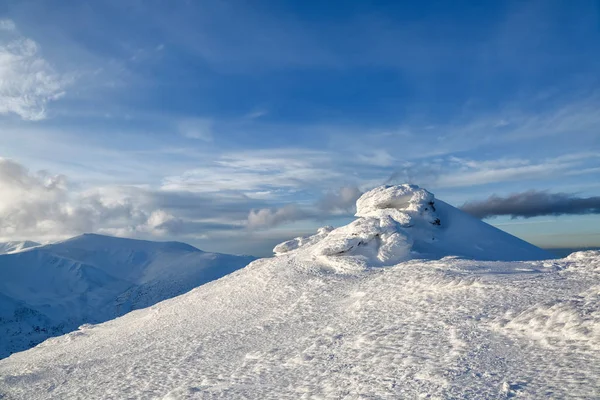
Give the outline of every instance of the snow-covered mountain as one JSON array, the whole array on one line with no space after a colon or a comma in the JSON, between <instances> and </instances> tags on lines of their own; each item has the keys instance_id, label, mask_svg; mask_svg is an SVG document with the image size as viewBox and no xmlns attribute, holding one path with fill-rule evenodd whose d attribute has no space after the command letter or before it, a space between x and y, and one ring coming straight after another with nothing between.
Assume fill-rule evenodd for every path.
<instances>
[{"instance_id":1,"label":"snow-covered mountain","mask_svg":"<svg viewBox=\"0 0 600 400\"><path fill-rule=\"evenodd\" d=\"M435 198L433 194L414 185L399 185L378 187L364 194L357 202L356 220L348 225L337 229L329 227L321 228L316 235L306 238L297 238L276 246L274 251L277 255L294 253L300 258L318 259L325 263L331 263L337 268L363 268L367 266L382 266L391 265L414 258L441 258L445 256L454 256L484 260L535 260L552 258L551 254L475 218Z\"/></svg>"},{"instance_id":2,"label":"snow-covered mountain","mask_svg":"<svg viewBox=\"0 0 600 400\"><path fill-rule=\"evenodd\" d=\"M36 242L30 241L11 241L7 242L0 242L0 255L4 254L17 252L33 247L40 246L41 244Z\"/></svg>"},{"instance_id":3,"label":"snow-covered mountain","mask_svg":"<svg viewBox=\"0 0 600 400\"><path fill-rule=\"evenodd\" d=\"M120 316L132 310L146 307L168 298L179 295L193 288L243 267L255 258L245 256L235 256L203 252L189 245L176 242L154 242L87 234L62 242L0 255L0 357L5 357L11 353L24 350L50 337L72 331L84 323L98 323Z\"/></svg>"},{"instance_id":4,"label":"snow-covered mountain","mask_svg":"<svg viewBox=\"0 0 600 400\"><path fill-rule=\"evenodd\" d=\"M0 394L12 399L141 398L179 399L234 398L412 399L417 398L459 399L542 398L600 398L600 252L581 252L560 260L545 260L544 252L469 217L414 186L381 187L364 195L358 202L357 220L346 227L322 229L314 236L292 240L276 247L278 257L258 260L240 270L179 296L99 325L90 325L0 361ZM499 258L506 261L482 261L475 258ZM531 261L516 261L520 256Z\"/></svg>"}]
</instances>

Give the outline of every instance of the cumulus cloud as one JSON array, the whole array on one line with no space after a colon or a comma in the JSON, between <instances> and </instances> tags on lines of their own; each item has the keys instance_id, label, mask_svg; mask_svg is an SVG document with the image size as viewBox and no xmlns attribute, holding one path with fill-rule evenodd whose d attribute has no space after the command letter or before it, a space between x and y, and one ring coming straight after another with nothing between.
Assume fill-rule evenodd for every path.
<instances>
[{"instance_id":1,"label":"cumulus cloud","mask_svg":"<svg viewBox=\"0 0 600 400\"><path fill-rule=\"evenodd\" d=\"M549 215L580 214L600 214L600 196L584 198L565 193L550 193L543 191L536 191L532 190L526 192L513 194L506 197L501 197L496 195L490 196L487 200L467 202L460 208L464 211L479 218L489 218L499 216L510 216L513 218L521 217L526 218Z\"/></svg>"},{"instance_id":2,"label":"cumulus cloud","mask_svg":"<svg viewBox=\"0 0 600 400\"><path fill-rule=\"evenodd\" d=\"M319 220L342 214L353 214L357 199L362 195L362 191L356 186L345 186L336 191L329 191L315 203L308 207L301 207L296 204L288 204L279 208L267 208L251 210L247 219L247 227L250 229L261 229L268 228L291 222L310 219Z\"/></svg>"},{"instance_id":3,"label":"cumulus cloud","mask_svg":"<svg viewBox=\"0 0 600 400\"><path fill-rule=\"evenodd\" d=\"M37 237L55 234L59 236L96 230L101 223L109 224L121 221L137 224L144 223L147 217L141 210L136 209L132 202L126 199L119 201L110 201L94 194L80 195L75 198L70 196L67 178L61 175L52 175L45 172L31 173L23 166L13 161L0 158L0 191L2 195L0 199L0 236L8 237L15 236L33 236Z\"/></svg>"},{"instance_id":4,"label":"cumulus cloud","mask_svg":"<svg viewBox=\"0 0 600 400\"><path fill-rule=\"evenodd\" d=\"M319 208L324 211L331 212L349 212L355 209L356 200L364 193L357 187L355 186L347 186L335 191L329 191L317 203Z\"/></svg>"},{"instance_id":5,"label":"cumulus cloud","mask_svg":"<svg viewBox=\"0 0 600 400\"><path fill-rule=\"evenodd\" d=\"M266 206L263 202L251 200L242 196L229 196L222 194L200 194L157 190L128 186L90 188L80 192L76 191L65 176L51 174L47 172L32 172L17 162L0 157L0 237L8 240L20 238L25 239L52 240L87 232L97 232L128 236L190 236L197 237L216 232L239 230L244 228L249 209Z\"/></svg>"},{"instance_id":6,"label":"cumulus cloud","mask_svg":"<svg viewBox=\"0 0 600 400\"><path fill-rule=\"evenodd\" d=\"M272 227L283 223L295 221L308 218L311 214L294 204L289 204L279 209L273 208L274 209L265 208L257 210L251 210L248 216L247 226L251 229L256 229Z\"/></svg>"},{"instance_id":7,"label":"cumulus cloud","mask_svg":"<svg viewBox=\"0 0 600 400\"><path fill-rule=\"evenodd\" d=\"M14 113L26 120L40 120L46 118L46 107L49 102L56 100L65 94L65 89L69 82L67 78L57 73L47 61L41 57L38 43L17 33L15 24L10 20L0 20L0 114Z\"/></svg>"}]
</instances>

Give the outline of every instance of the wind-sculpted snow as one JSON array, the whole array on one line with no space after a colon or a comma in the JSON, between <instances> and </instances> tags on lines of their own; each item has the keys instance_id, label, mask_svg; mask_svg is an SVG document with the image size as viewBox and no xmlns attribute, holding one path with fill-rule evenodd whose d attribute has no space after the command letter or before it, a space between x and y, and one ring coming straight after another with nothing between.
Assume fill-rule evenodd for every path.
<instances>
[{"instance_id":1,"label":"wind-sculpted snow","mask_svg":"<svg viewBox=\"0 0 600 400\"><path fill-rule=\"evenodd\" d=\"M304 259L319 258L321 262L328 263L334 268L342 270L372 266L389 266L405 260L416 258L439 258L452 255L483 260L531 260L552 258L550 254L532 245L482 222L443 202L436 200L433 194L415 185L381 186L365 193L357 201L357 219L348 225L337 229L323 228L314 236L294 239L276 246L274 252L278 255L294 252Z\"/></svg>"},{"instance_id":2,"label":"wind-sculpted snow","mask_svg":"<svg viewBox=\"0 0 600 400\"><path fill-rule=\"evenodd\" d=\"M347 271L332 270L328 264L303 261L291 254L257 261L241 270L174 298L103 324L85 326L68 335L53 338L32 349L0 361L0 394L10 399L102 399L109 398L208 399L212 398L235 399L357 399L361 398L386 399L435 398L439 399L570 398L600 398L600 351L597 290L600 285L600 275L586 270L600 261L598 254L576 255L564 260L517 262L492 262L443 258L439 260L409 260L390 267Z\"/></svg>"},{"instance_id":3,"label":"wind-sculpted snow","mask_svg":"<svg viewBox=\"0 0 600 400\"><path fill-rule=\"evenodd\" d=\"M84 235L63 242L0 255L0 358L31 347L50 337L76 330L81 324L102 322L186 292L197 286L220 277L247 265L254 258L206 253L186 244L173 242L161 243L118 238L96 235Z\"/></svg>"}]
</instances>

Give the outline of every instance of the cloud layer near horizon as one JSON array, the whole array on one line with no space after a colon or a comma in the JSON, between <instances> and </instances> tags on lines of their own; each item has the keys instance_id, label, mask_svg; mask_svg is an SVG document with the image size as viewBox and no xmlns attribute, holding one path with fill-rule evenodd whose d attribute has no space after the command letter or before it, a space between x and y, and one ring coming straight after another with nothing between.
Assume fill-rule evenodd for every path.
<instances>
[{"instance_id":1,"label":"cloud layer near horizon","mask_svg":"<svg viewBox=\"0 0 600 400\"><path fill-rule=\"evenodd\" d=\"M585 198L566 193L550 193L543 191L530 190L525 192L512 194L506 197L502 197L495 195L481 201L474 201L465 203L461 208L464 211L479 218L491 218L499 216L509 216L514 219L519 217L526 218L541 216L548 216L569 215L600 214L600 196L589 197Z\"/></svg>"},{"instance_id":2,"label":"cloud layer near horizon","mask_svg":"<svg viewBox=\"0 0 600 400\"><path fill-rule=\"evenodd\" d=\"M236 196L195 194L187 192L156 190L131 186L98 187L78 192L64 175L53 175L44 171L33 173L16 161L0 158L0 221L0 237L12 238L53 239L88 232L95 232L126 236L146 236L182 235L212 231L227 231L242 226L249 205L261 206L261 202L249 202L247 198Z\"/></svg>"},{"instance_id":3,"label":"cloud layer near horizon","mask_svg":"<svg viewBox=\"0 0 600 400\"><path fill-rule=\"evenodd\" d=\"M0 157L0 233L0 240L29 239L41 241L54 240L89 232L131 237L194 240L221 237L233 237L257 230L266 230L283 224L305 219L325 219L332 216L351 213L356 199L362 193L357 187L343 187L338 191L327 191L319 201L304 208L294 203L276 207L263 199L250 197L236 191L194 191L163 187L154 189L143 186L123 185L99 186L83 189L63 175L52 174L46 171L32 172L18 162Z\"/></svg>"}]
</instances>

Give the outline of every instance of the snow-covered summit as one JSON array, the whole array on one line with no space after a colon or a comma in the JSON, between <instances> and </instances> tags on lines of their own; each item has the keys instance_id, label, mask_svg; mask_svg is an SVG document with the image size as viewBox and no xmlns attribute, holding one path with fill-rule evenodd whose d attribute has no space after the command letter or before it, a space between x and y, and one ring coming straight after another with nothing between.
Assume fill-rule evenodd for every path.
<instances>
[{"instance_id":1,"label":"snow-covered summit","mask_svg":"<svg viewBox=\"0 0 600 400\"><path fill-rule=\"evenodd\" d=\"M435 196L426 190L415 185L403 184L404 185L384 186L377 187L365 193L358 199L356 204L357 208L356 217L379 217L385 213L392 213L396 214L402 211L406 217L413 213L425 214L429 215L435 213L435 207L433 207Z\"/></svg>"},{"instance_id":2,"label":"snow-covered summit","mask_svg":"<svg viewBox=\"0 0 600 400\"><path fill-rule=\"evenodd\" d=\"M40 246L42 244L35 242L26 240L24 241L14 241L4 242L0 243L0 255L3 254L19 252L32 247Z\"/></svg>"},{"instance_id":3,"label":"snow-covered summit","mask_svg":"<svg viewBox=\"0 0 600 400\"><path fill-rule=\"evenodd\" d=\"M399 262L415 258L438 258L453 256L483 260L499 260L503 261L524 260L537 260L553 258L550 254L534 246L477 219L435 198L433 194L415 185L398 185L377 187L363 194L357 201L356 220L345 226L335 229L329 227L321 228L316 235L291 240L278 245L274 249L275 254L279 256L292 253L300 257L319 258L337 269L345 270L373 266L393 265Z\"/></svg>"},{"instance_id":4,"label":"snow-covered summit","mask_svg":"<svg viewBox=\"0 0 600 400\"><path fill-rule=\"evenodd\" d=\"M85 323L97 323L118 317L132 310L143 308L186 292L200 285L242 268L255 258L248 256L237 256L204 252L192 246L177 242L158 242L121 238L92 234L85 234L58 243L35 247L0 255L0 359L16 351L22 351L50 337L71 331Z\"/></svg>"},{"instance_id":5,"label":"snow-covered summit","mask_svg":"<svg viewBox=\"0 0 600 400\"><path fill-rule=\"evenodd\" d=\"M103 250L117 251L125 249L128 251L134 250L141 251L166 251L201 252L201 250L191 245L181 242L172 241L162 242L116 237L90 233L86 233L48 246L46 247L55 250L60 248L79 249L85 250L89 249L93 249L94 251Z\"/></svg>"}]
</instances>

